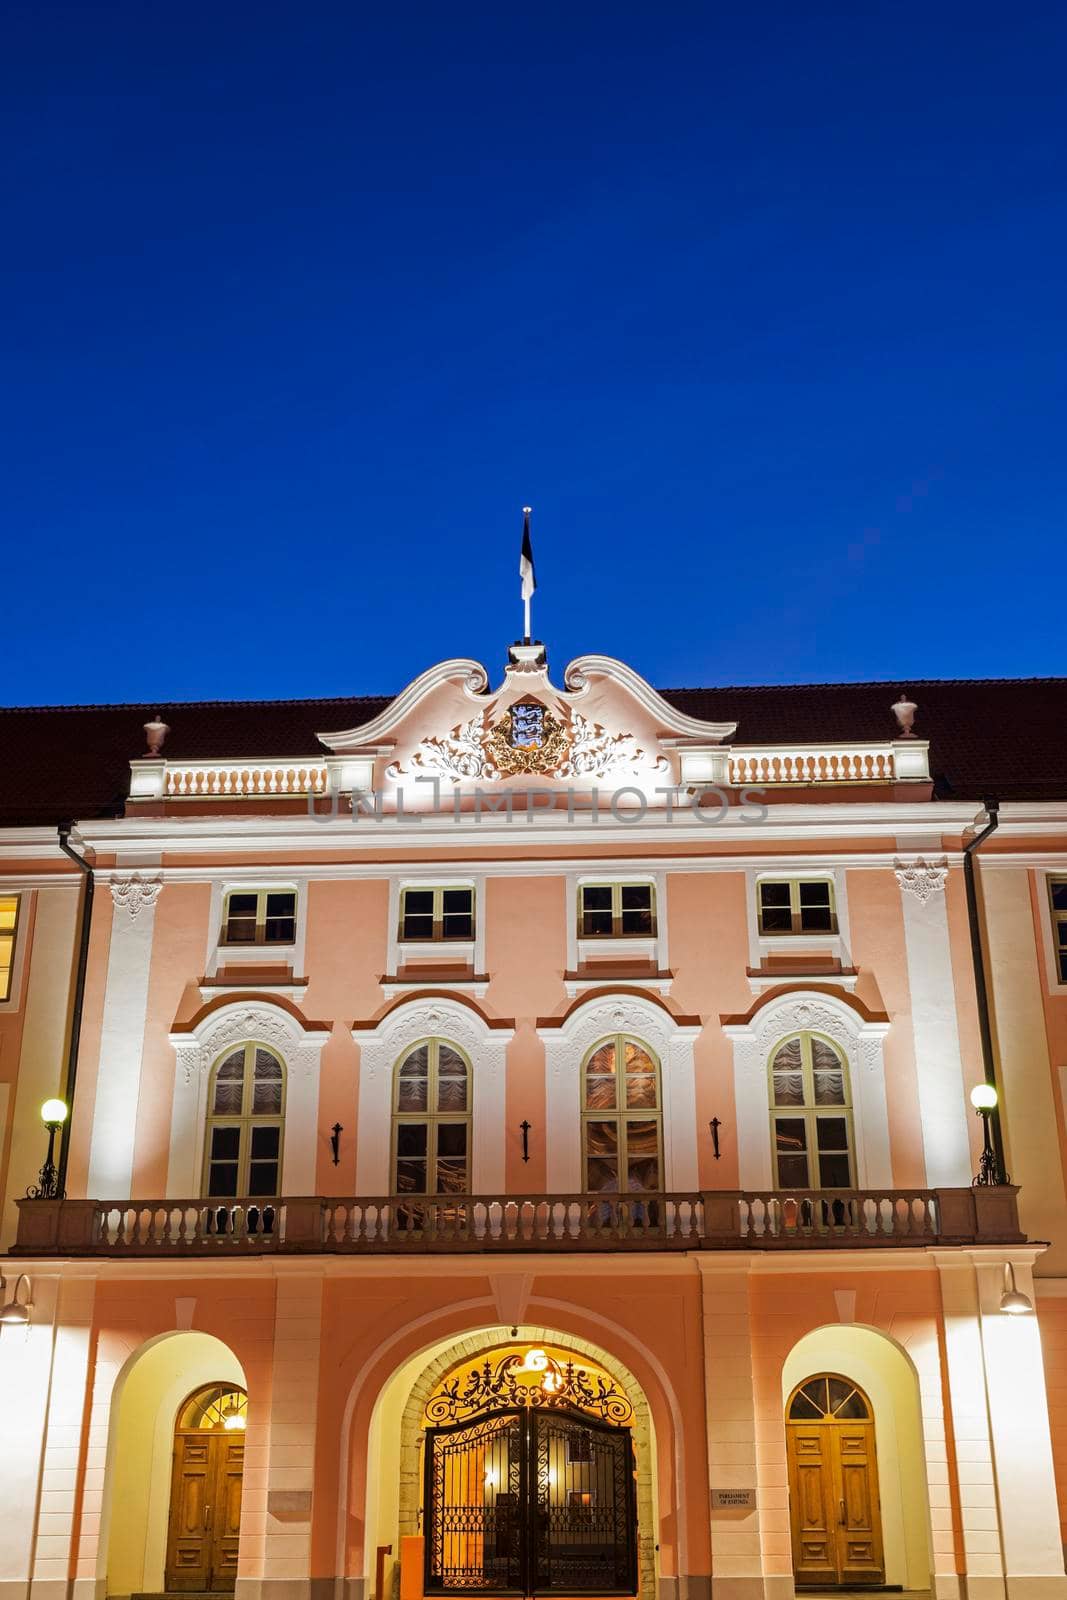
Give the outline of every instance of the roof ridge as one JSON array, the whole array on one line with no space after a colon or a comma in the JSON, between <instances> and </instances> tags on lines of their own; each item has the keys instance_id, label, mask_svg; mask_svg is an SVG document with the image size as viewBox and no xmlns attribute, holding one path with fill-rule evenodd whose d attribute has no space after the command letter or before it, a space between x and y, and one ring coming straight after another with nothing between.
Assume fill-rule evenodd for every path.
<instances>
[{"instance_id":1,"label":"roof ridge","mask_svg":"<svg viewBox=\"0 0 1067 1600\"><path fill-rule=\"evenodd\" d=\"M399 691L390 693L272 698L236 698L193 700L168 700L162 697L131 702L101 702L0 706L0 714L38 714L48 712L142 712L149 706L158 711L194 711L221 707L232 708L302 707L363 704L380 702L391 703ZM809 681L799 683L701 684L675 685L657 689L658 694L726 693L749 694L811 689L917 689L946 686L1049 685L1067 685L1067 676L994 677L986 678L919 678L903 676L890 679Z\"/></svg>"},{"instance_id":2,"label":"roof ridge","mask_svg":"<svg viewBox=\"0 0 1067 1600\"><path fill-rule=\"evenodd\" d=\"M891 689L951 686L1036 685L1067 685L1067 676L996 677L984 678L919 678L903 676L891 679L810 681L799 683L767 684L727 684L683 685L660 688L656 691L662 695L677 693L761 693L800 689Z\"/></svg>"},{"instance_id":3,"label":"roof ridge","mask_svg":"<svg viewBox=\"0 0 1067 1600\"><path fill-rule=\"evenodd\" d=\"M164 708L169 712L210 708L277 707L344 705L383 701L387 703L396 697L392 694L366 694L313 697L295 697L275 699L225 699L180 701L157 699L134 702L114 702L28 705L24 706L0 706L0 713L87 712L127 711L140 712L150 705L155 709Z\"/></svg>"}]
</instances>

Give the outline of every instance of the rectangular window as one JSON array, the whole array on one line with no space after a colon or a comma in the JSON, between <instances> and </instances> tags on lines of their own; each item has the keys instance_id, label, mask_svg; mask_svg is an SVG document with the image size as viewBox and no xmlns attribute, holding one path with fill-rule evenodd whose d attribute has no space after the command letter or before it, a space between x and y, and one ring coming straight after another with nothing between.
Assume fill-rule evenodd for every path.
<instances>
[{"instance_id":1,"label":"rectangular window","mask_svg":"<svg viewBox=\"0 0 1067 1600\"><path fill-rule=\"evenodd\" d=\"M12 981L19 902L19 896L1 896L0 901L0 1001L5 1001L11 998Z\"/></svg>"},{"instance_id":2,"label":"rectangular window","mask_svg":"<svg viewBox=\"0 0 1067 1600\"><path fill-rule=\"evenodd\" d=\"M228 945L291 945L296 939L296 895L294 891L263 890L232 891L226 897L222 925L221 943Z\"/></svg>"},{"instance_id":3,"label":"rectangular window","mask_svg":"<svg viewBox=\"0 0 1067 1600\"><path fill-rule=\"evenodd\" d=\"M852 1186L851 1159L848 1118L844 1115L831 1116L808 1112L797 1116L779 1115L774 1117L774 1143L778 1186L783 1189L832 1188L848 1188Z\"/></svg>"},{"instance_id":4,"label":"rectangular window","mask_svg":"<svg viewBox=\"0 0 1067 1600\"><path fill-rule=\"evenodd\" d=\"M654 887L650 884L617 883L613 884L588 884L579 886L579 935L584 938L611 937L653 937L656 933Z\"/></svg>"},{"instance_id":5,"label":"rectangular window","mask_svg":"<svg viewBox=\"0 0 1067 1600\"><path fill-rule=\"evenodd\" d=\"M1057 967L1058 982L1067 983L1067 877L1048 879L1054 950Z\"/></svg>"},{"instance_id":6,"label":"rectangular window","mask_svg":"<svg viewBox=\"0 0 1067 1600\"><path fill-rule=\"evenodd\" d=\"M470 887L406 888L401 894L400 939L406 941L445 942L471 940L474 936L474 890Z\"/></svg>"},{"instance_id":7,"label":"rectangular window","mask_svg":"<svg viewBox=\"0 0 1067 1600\"><path fill-rule=\"evenodd\" d=\"M758 882L759 931L762 935L836 933L837 928L832 881L828 879L796 879Z\"/></svg>"}]
</instances>

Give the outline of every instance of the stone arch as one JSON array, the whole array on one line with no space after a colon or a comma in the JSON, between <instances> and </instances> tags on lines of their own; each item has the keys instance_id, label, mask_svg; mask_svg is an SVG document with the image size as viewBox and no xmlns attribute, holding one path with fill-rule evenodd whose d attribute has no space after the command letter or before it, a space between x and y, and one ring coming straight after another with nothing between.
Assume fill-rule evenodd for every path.
<instances>
[{"instance_id":1,"label":"stone arch","mask_svg":"<svg viewBox=\"0 0 1067 1600\"><path fill-rule=\"evenodd\" d=\"M890 1024L882 1019L863 1016L851 996L813 989L800 989L763 999L744 1022L726 1021L722 1027L733 1048L740 1188L769 1189L774 1187L770 1141L770 1111L767 1063L774 1046L792 1034L808 1031L822 1034L845 1050L851 1081L858 1186L862 1188L892 1187L883 1049Z\"/></svg>"},{"instance_id":2,"label":"stone arch","mask_svg":"<svg viewBox=\"0 0 1067 1600\"><path fill-rule=\"evenodd\" d=\"M227 1343L205 1332L172 1330L145 1341L131 1354L118 1375L111 1396L99 1535L96 1554L97 1578L105 1595L163 1591L174 1425L178 1409L194 1390L213 1382L227 1382L248 1390L243 1366ZM122 1507L119 1517L112 1517L114 1507Z\"/></svg>"},{"instance_id":3,"label":"stone arch","mask_svg":"<svg viewBox=\"0 0 1067 1600\"><path fill-rule=\"evenodd\" d=\"M456 1337L441 1347L425 1363L412 1384L400 1416L400 1483L398 1529L400 1538L420 1532L423 1419L426 1402L440 1379L459 1364L499 1347L516 1343L529 1343L555 1345L596 1362L615 1379L630 1400L634 1412L633 1435L637 1468L638 1558L640 1600L655 1600L657 1589L656 1558L657 1528L655 1437L649 1404L642 1385L625 1364L598 1344L555 1328L524 1323L510 1327L499 1325Z\"/></svg>"},{"instance_id":4,"label":"stone arch","mask_svg":"<svg viewBox=\"0 0 1067 1600\"><path fill-rule=\"evenodd\" d=\"M930 1509L920 1382L914 1363L900 1344L881 1329L855 1323L836 1323L811 1328L793 1344L784 1359L781 1372L782 1408L797 1385L822 1373L840 1374L858 1385L872 1405L878 1461L878 1478L887 1585L913 1589L930 1589L933 1566Z\"/></svg>"},{"instance_id":5,"label":"stone arch","mask_svg":"<svg viewBox=\"0 0 1067 1600\"><path fill-rule=\"evenodd\" d=\"M581 1190L581 1065L591 1047L612 1034L625 1033L652 1046L661 1067L664 1156L664 1188L678 1192L695 1191L698 1186L694 1045L701 1028L695 1021L676 1019L658 997L632 991L586 995L558 1021L540 1023L537 1030L546 1050L546 1149L548 1153L547 1186L549 1193L573 1193Z\"/></svg>"}]
</instances>

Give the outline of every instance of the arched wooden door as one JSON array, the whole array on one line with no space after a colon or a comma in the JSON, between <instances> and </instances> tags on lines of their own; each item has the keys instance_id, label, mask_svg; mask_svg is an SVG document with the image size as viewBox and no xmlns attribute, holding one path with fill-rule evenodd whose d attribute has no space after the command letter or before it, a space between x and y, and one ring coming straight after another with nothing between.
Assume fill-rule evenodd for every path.
<instances>
[{"instance_id":1,"label":"arched wooden door","mask_svg":"<svg viewBox=\"0 0 1067 1600\"><path fill-rule=\"evenodd\" d=\"M234 1590L237 1571L247 1397L242 1389L216 1383L193 1393L181 1406L176 1420L165 1576L166 1591L215 1592Z\"/></svg>"},{"instance_id":2,"label":"arched wooden door","mask_svg":"<svg viewBox=\"0 0 1067 1600\"><path fill-rule=\"evenodd\" d=\"M849 1588L884 1584L885 1576L873 1413L868 1397L852 1381L835 1374L823 1374L806 1381L792 1392L786 1410L792 1544L795 1583L800 1586Z\"/></svg>"}]
</instances>

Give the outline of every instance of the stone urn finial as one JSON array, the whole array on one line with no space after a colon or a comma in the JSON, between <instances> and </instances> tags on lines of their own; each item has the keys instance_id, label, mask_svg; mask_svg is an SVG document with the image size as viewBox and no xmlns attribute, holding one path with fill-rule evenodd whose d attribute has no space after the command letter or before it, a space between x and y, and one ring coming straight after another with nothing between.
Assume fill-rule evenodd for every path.
<instances>
[{"instance_id":1,"label":"stone urn finial","mask_svg":"<svg viewBox=\"0 0 1067 1600\"><path fill-rule=\"evenodd\" d=\"M146 755L150 758L158 758L164 741L167 734L170 730L168 725L162 721L157 711L154 720L146 722L143 726L147 741Z\"/></svg>"},{"instance_id":2,"label":"stone urn finial","mask_svg":"<svg viewBox=\"0 0 1067 1600\"><path fill-rule=\"evenodd\" d=\"M897 720L899 731L898 737L905 739L915 738L913 726L918 705L907 697L906 692L902 691L898 700L891 706Z\"/></svg>"}]
</instances>

